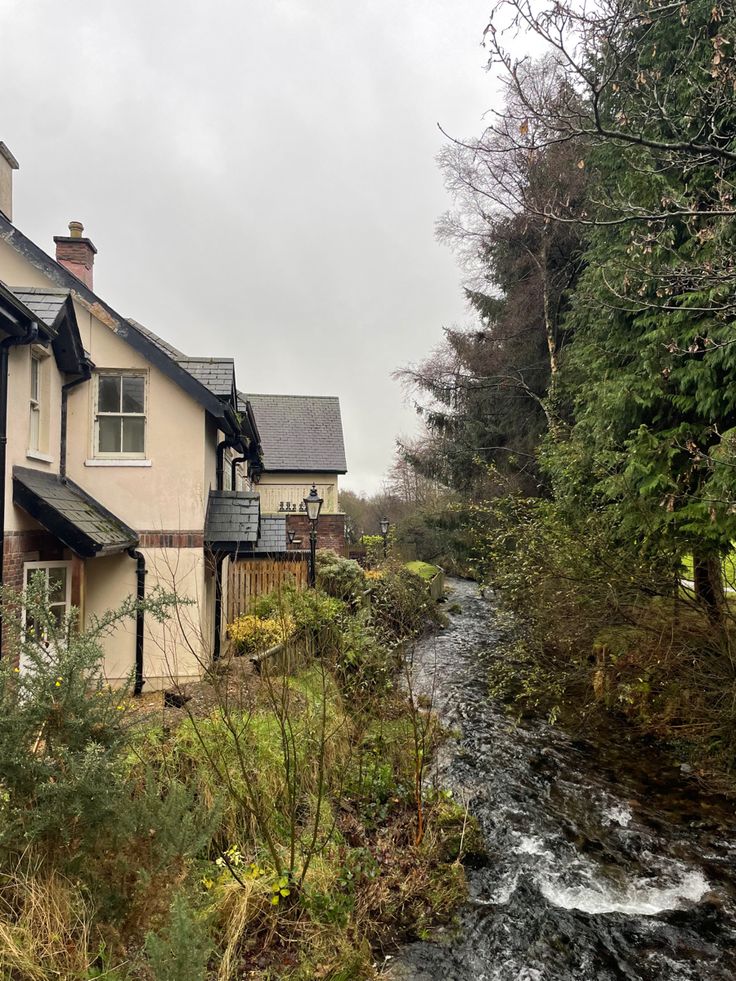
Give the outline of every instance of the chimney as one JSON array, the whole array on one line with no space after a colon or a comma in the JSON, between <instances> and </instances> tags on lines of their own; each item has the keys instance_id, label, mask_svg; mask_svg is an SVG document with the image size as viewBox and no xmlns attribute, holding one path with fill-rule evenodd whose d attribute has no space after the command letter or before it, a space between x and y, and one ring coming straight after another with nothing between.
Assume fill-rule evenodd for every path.
<instances>
[{"instance_id":1,"label":"chimney","mask_svg":"<svg viewBox=\"0 0 736 981\"><path fill-rule=\"evenodd\" d=\"M0 141L0 212L10 221L12 221L12 205L13 201L12 186L13 170L19 169L19 164L4 142Z\"/></svg>"},{"instance_id":2,"label":"chimney","mask_svg":"<svg viewBox=\"0 0 736 981\"><path fill-rule=\"evenodd\" d=\"M83 237L84 227L80 221L70 221L69 226L69 236L55 236L54 241L56 245L56 260L85 283L89 290L93 289L93 271L94 257L97 251L90 239Z\"/></svg>"}]
</instances>

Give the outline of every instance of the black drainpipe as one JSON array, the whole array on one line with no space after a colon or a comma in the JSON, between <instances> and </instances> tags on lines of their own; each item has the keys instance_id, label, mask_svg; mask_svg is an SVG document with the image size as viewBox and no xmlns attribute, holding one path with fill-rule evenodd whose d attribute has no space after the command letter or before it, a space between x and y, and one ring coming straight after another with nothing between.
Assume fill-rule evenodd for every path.
<instances>
[{"instance_id":1,"label":"black drainpipe","mask_svg":"<svg viewBox=\"0 0 736 981\"><path fill-rule=\"evenodd\" d=\"M216 556L215 569L215 606L214 641L213 660L218 661L221 655L221 629L222 607L222 568L225 557L225 553L218 553Z\"/></svg>"},{"instance_id":2,"label":"black drainpipe","mask_svg":"<svg viewBox=\"0 0 736 981\"><path fill-rule=\"evenodd\" d=\"M32 322L23 337L7 337L0 344L0 515L2 530L0 537L0 584L4 583L4 554L5 520L6 476L7 456L7 424L9 349L14 346L27 345L32 343L38 338L38 326L37 322ZM2 631L0 623L0 658L2 655Z\"/></svg>"},{"instance_id":3,"label":"black drainpipe","mask_svg":"<svg viewBox=\"0 0 736 981\"><path fill-rule=\"evenodd\" d=\"M136 560L137 594L138 609L136 615L136 638L135 661L134 684L133 693L136 697L141 695L144 682L143 671L144 621L144 611L142 605L145 598L145 587L146 563L144 555L139 551L131 547L127 551L130 557Z\"/></svg>"},{"instance_id":4,"label":"black drainpipe","mask_svg":"<svg viewBox=\"0 0 736 981\"><path fill-rule=\"evenodd\" d=\"M234 491L236 488L237 466L242 463L247 462L248 458L247 456L235 457L231 462L231 487Z\"/></svg>"},{"instance_id":5,"label":"black drainpipe","mask_svg":"<svg viewBox=\"0 0 736 981\"><path fill-rule=\"evenodd\" d=\"M60 461L59 474L63 482L66 478L67 436L68 392L75 387L90 380L92 375L92 363L85 359L82 363L82 373L80 377L64 384L61 389L61 426L60 449Z\"/></svg>"},{"instance_id":6,"label":"black drainpipe","mask_svg":"<svg viewBox=\"0 0 736 981\"><path fill-rule=\"evenodd\" d=\"M213 660L218 661L221 655L221 628L222 606L222 568L225 557L225 553L218 553L215 557L215 612ZM227 447L239 447L245 453L246 447L242 436L232 436L224 438L216 447L216 488L220 491L224 490L224 454ZM235 467L238 462L243 462L247 457L232 461L232 486L234 490L235 478Z\"/></svg>"},{"instance_id":7,"label":"black drainpipe","mask_svg":"<svg viewBox=\"0 0 736 981\"><path fill-rule=\"evenodd\" d=\"M239 439L231 436L225 438L217 445L216 452L216 490L224 490L224 453L227 448L239 445Z\"/></svg>"}]
</instances>

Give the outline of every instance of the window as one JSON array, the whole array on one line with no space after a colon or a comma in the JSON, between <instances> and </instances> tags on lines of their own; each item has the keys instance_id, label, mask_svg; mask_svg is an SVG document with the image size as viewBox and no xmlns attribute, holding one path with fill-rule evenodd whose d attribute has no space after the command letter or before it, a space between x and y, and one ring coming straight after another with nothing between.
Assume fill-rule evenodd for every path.
<instances>
[{"instance_id":1,"label":"window","mask_svg":"<svg viewBox=\"0 0 736 981\"><path fill-rule=\"evenodd\" d=\"M36 452L40 452L41 424L41 357L33 351L31 355L30 401L29 449Z\"/></svg>"},{"instance_id":2,"label":"window","mask_svg":"<svg viewBox=\"0 0 736 981\"><path fill-rule=\"evenodd\" d=\"M96 403L94 443L94 455L103 458L145 458L146 398L146 375L124 372L105 372L97 374L96 387Z\"/></svg>"},{"instance_id":3,"label":"window","mask_svg":"<svg viewBox=\"0 0 736 981\"><path fill-rule=\"evenodd\" d=\"M71 609L71 562L41 562L35 561L24 563L24 582L25 588L29 585L34 574L42 574L50 610L55 621L60 625ZM35 635L37 639L43 643L47 643L48 639L43 625L34 622L31 618L27 618L24 611L24 626L28 633Z\"/></svg>"}]
</instances>

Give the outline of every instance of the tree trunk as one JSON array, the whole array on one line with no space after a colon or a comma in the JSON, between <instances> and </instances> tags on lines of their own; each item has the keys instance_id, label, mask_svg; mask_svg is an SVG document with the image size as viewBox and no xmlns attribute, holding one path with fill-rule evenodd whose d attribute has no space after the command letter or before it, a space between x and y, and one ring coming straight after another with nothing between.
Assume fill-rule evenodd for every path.
<instances>
[{"instance_id":1,"label":"tree trunk","mask_svg":"<svg viewBox=\"0 0 736 981\"><path fill-rule=\"evenodd\" d=\"M693 557L694 581L694 589L696 598L703 606L711 619L715 622L720 622L723 616L725 604L725 592L724 588L722 560L720 556L694 552Z\"/></svg>"},{"instance_id":2,"label":"tree trunk","mask_svg":"<svg viewBox=\"0 0 736 981\"><path fill-rule=\"evenodd\" d=\"M558 439L557 394L559 367L556 332L556 327L551 308L551 288L549 272L548 239L548 233L546 223L542 233L542 246L539 264L542 281L544 327L549 357L550 379L546 400L545 413L552 438Z\"/></svg>"}]
</instances>

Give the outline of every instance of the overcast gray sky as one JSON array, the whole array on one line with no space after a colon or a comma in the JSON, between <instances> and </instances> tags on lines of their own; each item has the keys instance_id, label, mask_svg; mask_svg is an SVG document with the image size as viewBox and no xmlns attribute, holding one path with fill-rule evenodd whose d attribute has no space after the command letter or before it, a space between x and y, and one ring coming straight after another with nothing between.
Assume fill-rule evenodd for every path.
<instances>
[{"instance_id":1,"label":"overcast gray sky","mask_svg":"<svg viewBox=\"0 0 736 981\"><path fill-rule=\"evenodd\" d=\"M50 252L70 219L79 219L98 248L94 286L115 308L149 326L190 355L235 355L240 389L261 392L337 394L341 399L350 472L343 485L373 491L391 461L396 435L413 431L415 418L390 374L395 367L419 358L440 340L442 327L466 320L455 258L434 240L434 220L449 204L434 158L442 143L436 122L461 136L477 132L495 92L480 43L492 4L478 0L30 0L0 0L0 117L3 139L21 163L15 178L15 224Z\"/></svg>"}]
</instances>

